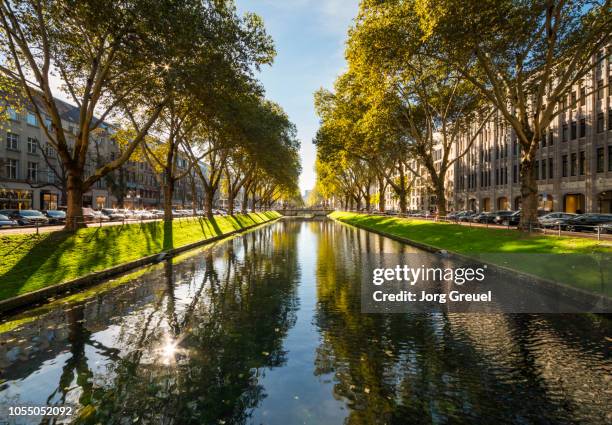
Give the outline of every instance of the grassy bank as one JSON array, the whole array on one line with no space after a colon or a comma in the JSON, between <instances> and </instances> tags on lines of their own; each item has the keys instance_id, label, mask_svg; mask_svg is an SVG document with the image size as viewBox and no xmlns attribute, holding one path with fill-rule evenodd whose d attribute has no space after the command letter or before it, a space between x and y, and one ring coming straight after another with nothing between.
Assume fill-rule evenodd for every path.
<instances>
[{"instance_id":1,"label":"grassy bank","mask_svg":"<svg viewBox=\"0 0 612 425\"><path fill-rule=\"evenodd\" d=\"M536 235L532 235L512 230L465 226L414 219L410 219L343 212L333 212L330 217L346 223L394 235L439 249L443 249L481 259L527 273L595 292L603 292L611 296L612 260L612 243L592 239Z\"/></svg>"},{"instance_id":2,"label":"grassy bank","mask_svg":"<svg viewBox=\"0 0 612 425\"><path fill-rule=\"evenodd\" d=\"M213 220L199 219L186 219L173 221L171 226L160 222L99 227L82 229L74 233L54 232L37 235L14 235L0 236L0 300L40 289L44 287L71 280L87 274L168 250L265 222L280 217L275 211L233 216L217 217Z\"/></svg>"}]
</instances>

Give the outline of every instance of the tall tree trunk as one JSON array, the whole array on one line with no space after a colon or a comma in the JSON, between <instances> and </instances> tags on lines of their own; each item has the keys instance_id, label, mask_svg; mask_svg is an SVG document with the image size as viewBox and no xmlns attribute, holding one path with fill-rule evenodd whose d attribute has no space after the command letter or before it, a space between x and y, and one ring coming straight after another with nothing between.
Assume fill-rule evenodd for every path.
<instances>
[{"instance_id":1,"label":"tall tree trunk","mask_svg":"<svg viewBox=\"0 0 612 425\"><path fill-rule=\"evenodd\" d=\"M247 213L248 205L248 195L249 193L248 188L244 188L243 191L242 202L241 211L244 215L245 214Z\"/></svg>"},{"instance_id":2,"label":"tall tree trunk","mask_svg":"<svg viewBox=\"0 0 612 425\"><path fill-rule=\"evenodd\" d=\"M228 213L229 215L233 215L234 213L234 205L235 195L230 192L228 195Z\"/></svg>"},{"instance_id":3,"label":"tall tree trunk","mask_svg":"<svg viewBox=\"0 0 612 425\"><path fill-rule=\"evenodd\" d=\"M197 214L197 192L196 187L195 180L194 176L190 174L191 195L192 203L193 215L196 216Z\"/></svg>"},{"instance_id":4,"label":"tall tree trunk","mask_svg":"<svg viewBox=\"0 0 612 425\"><path fill-rule=\"evenodd\" d=\"M164 195L163 199L164 215L164 222L170 222L173 220L172 207L172 203L174 191L174 185L172 181L166 182L163 186L163 191Z\"/></svg>"},{"instance_id":5,"label":"tall tree trunk","mask_svg":"<svg viewBox=\"0 0 612 425\"><path fill-rule=\"evenodd\" d=\"M379 195L379 199L378 206L379 212L384 213L386 208L385 201L386 203L385 196L385 192L386 186L384 183L384 177L378 177L379 191L378 189Z\"/></svg>"},{"instance_id":6,"label":"tall tree trunk","mask_svg":"<svg viewBox=\"0 0 612 425\"><path fill-rule=\"evenodd\" d=\"M444 183L443 179L438 179L435 183L436 203L438 215L440 217L445 217L447 214L446 204L445 191Z\"/></svg>"},{"instance_id":7,"label":"tall tree trunk","mask_svg":"<svg viewBox=\"0 0 612 425\"><path fill-rule=\"evenodd\" d=\"M83 184L82 173L75 171L71 171L68 173L67 186L67 197L66 230L70 230L73 231L79 228L86 227L83 218Z\"/></svg>"},{"instance_id":8,"label":"tall tree trunk","mask_svg":"<svg viewBox=\"0 0 612 425\"><path fill-rule=\"evenodd\" d=\"M522 159L520 166L521 201L521 209L520 228L523 230L529 230L531 226L535 226L537 223L537 214L538 200L537 198L538 190L534 167L534 161L532 156Z\"/></svg>"},{"instance_id":9,"label":"tall tree trunk","mask_svg":"<svg viewBox=\"0 0 612 425\"><path fill-rule=\"evenodd\" d=\"M206 189L205 192L204 207L206 216L210 219L213 218L213 213L214 191L211 189Z\"/></svg>"},{"instance_id":10,"label":"tall tree trunk","mask_svg":"<svg viewBox=\"0 0 612 425\"><path fill-rule=\"evenodd\" d=\"M398 193L399 199L400 212L403 214L406 214L407 210L407 201L406 192L405 190L402 190Z\"/></svg>"}]
</instances>

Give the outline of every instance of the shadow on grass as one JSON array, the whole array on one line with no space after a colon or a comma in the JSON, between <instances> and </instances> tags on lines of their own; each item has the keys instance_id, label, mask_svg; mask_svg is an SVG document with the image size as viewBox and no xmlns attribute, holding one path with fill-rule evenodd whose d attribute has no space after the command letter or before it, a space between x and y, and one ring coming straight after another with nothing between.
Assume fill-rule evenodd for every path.
<instances>
[{"instance_id":1,"label":"shadow on grass","mask_svg":"<svg viewBox=\"0 0 612 425\"><path fill-rule=\"evenodd\" d=\"M19 259L13 266L0 276L0 299L8 298L19 294L32 275L36 274L38 271L50 261L57 267L62 249L60 248L75 234L71 232L58 232L40 236L31 236L37 240L32 245L28 252ZM26 239L18 245L18 248L23 248Z\"/></svg>"}]
</instances>

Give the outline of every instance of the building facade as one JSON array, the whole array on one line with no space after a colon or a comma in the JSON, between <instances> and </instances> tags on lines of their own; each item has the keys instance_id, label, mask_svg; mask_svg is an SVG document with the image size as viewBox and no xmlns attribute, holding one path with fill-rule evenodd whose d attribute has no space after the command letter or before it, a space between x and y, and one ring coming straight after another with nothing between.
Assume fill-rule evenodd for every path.
<instances>
[{"instance_id":1,"label":"building facade","mask_svg":"<svg viewBox=\"0 0 612 425\"><path fill-rule=\"evenodd\" d=\"M32 108L25 107L18 110L8 107L7 112L7 120L0 125L0 132L2 139L0 143L0 209L56 209L66 204L65 196L65 170L53 147L49 144L43 126L51 127L51 120L45 117L45 122L40 123ZM127 208L159 208L162 204L162 191L154 171L146 161L130 160L121 167L99 180L83 195L83 206L95 208L113 208L122 205ZM114 159L121 153L112 138L112 128L104 123L91 137L86 164L86 174L91 174L101 165ZM178 208L191 208L195 186L196 200L201 200L203 189L198 177L194 174L178 181L174 192L173 205ZM62 122L69 143L74 139L78 126L79 110L71 105L56 99ZM178 168L184 170L187 165L185 158L179 158Z\"/></svg>"},{"instance_id":2,"label":"building facade","mask_svg":"<svg viewBox=\"0 0 612 425\"><path fill-rule=\"evenodd\" d=\"M559 106L563 111L556 117L545 133L538 150L535 168L538 185L539 208L544 211L587 212L612 213L612 91L610 87L612 53L605 56L602 51L594 60L592 72L574 87L566 99L562 99ZM454 171L454 192L453 201L457 210L489 211L494 210L519 209L521 200L519 177L520 147L515 134L501 116L496 116L488 122L467 155L457 161Z\"/></svg>"}]
</instances>

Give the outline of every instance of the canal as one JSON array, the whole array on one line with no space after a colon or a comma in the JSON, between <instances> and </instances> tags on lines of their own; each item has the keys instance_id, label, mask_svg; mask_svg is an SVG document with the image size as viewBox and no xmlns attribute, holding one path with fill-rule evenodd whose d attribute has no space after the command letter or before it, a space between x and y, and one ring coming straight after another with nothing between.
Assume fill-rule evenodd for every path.
<instances>
[{"instance_id":1,"label":"canal","mask_svg":"<svg viewBox=\"0 0 612 425\"><path fill-rule=\"evenodd\" d=\"M73 415L56 423L253 424L536 424L599 424L612 422L611 324L604 315L467 314L436 312L425 314L361 314L359 257L364 250L390 253L419 251L396 242L328 220L285 219L205 249L196 250L77 295L20 314L0 323L0 412L6 413L9 406L73 406ZM37 418L7 417L9 423L55 423Z\"/></svg>"}]
</instances>

